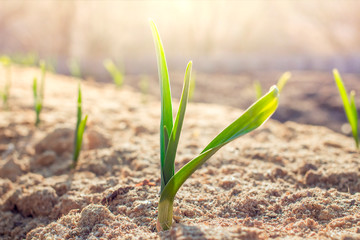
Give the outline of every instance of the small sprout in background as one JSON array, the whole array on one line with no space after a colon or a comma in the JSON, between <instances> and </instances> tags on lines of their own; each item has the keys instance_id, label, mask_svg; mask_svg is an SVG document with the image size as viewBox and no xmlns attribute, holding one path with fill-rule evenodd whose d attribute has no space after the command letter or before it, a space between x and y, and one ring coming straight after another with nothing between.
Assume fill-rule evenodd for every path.
<instances>
[{"instance_id":1,"label":"small sprout in background","mask_svg":"<svg viewBox=\"0 0 360 240\"><path fill-rule=\"evenodd\" d=\"M116 87L120 88L123 84L124 79L124 75L123 71L122 71L114 64L112 60L108 59L104 60L103 64L106 70L108 71L112 78L114 83L115 83Z\"/></svg>"},{"instance_id":2,"label":"small sprout in background","mask_svg":"<svg viewBox=\"0 0 360 240\"><path fill-rule=\"evenodd\" d=\"M36 77L34 78L33 83L33 87L34 105L34 109L36 114L36 118L35 125L37 128L40 123L40 114L43 106L44 92L45 78L47 66L45 62L42 59L40 62L41 75L40 82L40 86L38 89L38 82Z\"/></svg>"},{"instance_id":3,"label":"small sprout in background","mask_svg":"<svg viewBox=\"0 0 360 240\"><path fill-rule=\"evenodd\" d=\"M186 69L183 89L177 114L174 123L173 121L171 95L170 85L166 60L162 43L156 26L154 22L150 21L156 49L158 66L161 96L160 142L161 184L160 200L158 206L158 214L157 229L160 231L169 229L172 225L173 209L173 203L175 195L184 182L204 163L213 155L226 144L247 133L261 126L274 112L278 105L278 90L276 86L272 87L269 92L251 106L236 120L226 128L210 142L200 154L185 165L176 174L174 163L187 103L191 76L192 62L189 62Z\"/></svg>"},{"instance_id":4,"label":"small sprout in background","mask_svg":"<svg viewBox=\"0 0 360 240\"><path fill-rule=\"evenodd\" d=\"M147 102L147 97L149 90L149 80L148 76L144 75L142 75L139 83L140 90L142 94L142 102L145 103Z\"/></svg>"},{"instance_id":5,"label":"small sprout in background","mask_svg":"<svg viewBox=\"0 0 360 240\"><path fill-rule=\"evenodd\" d=\"M0 62L3 66L5 69L5 82L3 88L3 90L0 90L0 95L2 99L4 109L8 109L9 105L8 106L9 95L10 97L11 79L11 60L7 55L6 57L5 55L0 57Z\"/></svg>"},{"instance_id":6,"label":"small sprout in background","mask_svg":"<svg viewBox=\"0 0 360 240\"><path fill-rule=\"evenodd\" d=\"M277 83L277 87L279 91L280 94L282 90L288 81L291 77L291 73L290 72L286 72L282 74ZM256 80L254 83L255 92L256 94L256 98L259 99L261 98L263 94L262 89L261 83L260 82Z\"/></svg>"},{"instance_id":7,"label":"small sprout in background","mask_svg":"<svg viewBox=\"0 0 360 240\"><path fill-rule=\"evenodd\" d=\"M82 76L82 75L79 63L78 62L76 59L70 59L67 64L70 72L71 76L78 78L81 78Z\"/></svg>"},{"instance_id":8,"label":"small sprout in background","mask_svg":"<svg viewBox=\"0 0 360 240\"><path fill-rule=\"evenodd\" d=\"M285 72L285 74L284 72L278 81L277 86L279 90L279 92L280 94L282 90L288 81L291 77L291 73L289 72Z\"/></svg>"},{"instance_id":9,"label":"small sprout in background","mask_svg":"<svg viewBox=\"0 0 360 240\"><path fill-rule=\"evenodd\" d=\"M79 82L78 90L77 109L77 119L75 131L74 136L74 143L73 158L73 162L71 167L74 168L76 167L79 155L81 150L82 144L83 135L85 128L88 116L87 114L82 120L82 100L81 87Z\"/></svg>"},{"instance_id":10,"label":"small sprout in background","mask_svg":"<svg viewBox=\"0 0 360 240\"><path fill-rule=\"evenodd\" d=\"M191 101L192 101L194 94L196 86L196 72L194 71L192 71L191 76L189 88L189 95L188 100Z\"/></svg>"},{"instance_id":11,"label":"small sprout in background","mask_svg":"<svg viewBox=\"0 0 360 240\"><path fill-rule=\"evenodd\" d=\"M353 91L350 92L350 96L348 96L347 92L341 77L337 69L334 69L333 72L334 78L337 86L339 90L340 95L342 99L343 103L344 110L352 130L352 134L356 145L356 147L359 151L359 142L358 127L359 127L357 110L355 102L355 92Z\"/></svg>"},{"instance_id":12,"label":"small sprout in background","mask_svg":"<svg viewBox=\"0 0 360 240\"><path fill-rule=\"evenodd\" d=\"M37 65L39 61L39 57L36 52L30 52L26 54L17 54L13 56L12 57L12 61L17 64L25 66L35 66Z\"/></svg>"},{"instance_id":13,"label":"small sprout in background","mask_svg":"<svg viewBox=\"0 0 360 240\"><path fill-rule=\"evenodd\" d=\"M254 83L254 86L256 95L256 99L260 99L262 96L262 88L261 84L257 79Z\"/></svg>"},{"instance_id":14,"label":"small sprout in background","mask_svg":"<svg viewBox=\"0 0 360 240\"><path fill-rule=\"evenodd\" d=\"M53 73L56 73L56 68L57 62L56 64L56 59L52 58L50 60L49 58L46 62L46 70Z\"/></svg>"}]
</instances>

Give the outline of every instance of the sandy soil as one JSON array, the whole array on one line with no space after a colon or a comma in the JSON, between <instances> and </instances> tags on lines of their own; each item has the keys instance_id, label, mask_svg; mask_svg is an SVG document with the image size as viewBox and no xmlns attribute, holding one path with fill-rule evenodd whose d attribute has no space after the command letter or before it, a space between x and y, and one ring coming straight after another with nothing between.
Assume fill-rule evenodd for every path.
<instances>
[{"instance_id":1,"label":"sandy soil","mask_svg":"<svg viewBox=\"0 0 360 240\"><path fill-rule=\"evenodd\" d=\"M159 136L158 132L160 105L157 99L148 95L146 103L142 95L127 87L118 90L112 85L83 82L83 101L84 113L89 114L83 149L76 169L70 169L75 118L77 82L73 79L55 75L47 75L45 107L42 113L42 124L37 130L34 126L35 115L32 109L31 80L40 73L34 69L17 69L14 77L9 110L0 112L0 239L264 239L360 239L360 160L352 139L327 128L271 120L259 129L224 147L186 182L175 197L173 229L159 234L156 230L157 205L160 181L159 174ZM192 159L222 129L241 114L241 110L231 107L210 104L190 103L187 112L179 145L176 164L177 169Z\"/></svg>"}]
</instances>

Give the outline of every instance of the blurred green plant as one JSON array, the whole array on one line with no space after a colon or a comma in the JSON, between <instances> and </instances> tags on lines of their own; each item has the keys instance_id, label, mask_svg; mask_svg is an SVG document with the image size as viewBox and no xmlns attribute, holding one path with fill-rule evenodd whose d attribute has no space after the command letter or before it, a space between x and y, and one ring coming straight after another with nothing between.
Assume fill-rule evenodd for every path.
<instances>
[{"instance_id":1,"label":"blurred green plant","mask_svg":"<svg viewBox=\"0 0 360 240\"><path fill-rule=\"evenodd\" d=\"M254 81L254 86L256 95L256 99L260 99L262 96L262 88L261 83L257 80Z\"/></svg>"},{"instance_id":2,"label":"blurred green plant","mask_svg":"<svg viewBox=\"0 0 360 240\"><path fill-rule=\"evenodd\" d=\"M120 88L123 85L124 75L123 71L122 71L114 64L112 60L108 59L107 59L105 60L104 60L103 64L106 70L108 71L112 78L114 83L115 83L116 87Z\"/></svg>"},{"instance_id":3,"label":"blurred green plant","mask_svg":"<svg viewBox=\"0 0 360 240\"><path fill-rule=\"evenodd\" d=\"M184 118L189 94L189 88L191 76L192 62L190 61L187 66L184 79L184 84L178 111L174 122L173 123L171 92L167 66L164 49L156 26L154 22L150 21L156 49L161 96L160 142L161 184L160 200L158 206L158 214L157 229L160 231L169 229L172 225L173 209L173 203L175 195L184 182L204 163L213 155L226 144L247 133L261 126L274 112L278 105L278 89L274 85L267 94L261 98L251 106L236 120L226 128L210 142L200 154L185 165L179 171L175 173L174 168L175 158Z\"/></svg>"},{"instance_id":4,"label":"blurred green plant","mask_svg":"<svg viewBox=\"0 0 360 240\"><path fill-rule=\"evenodd\" d=\"M286 72L282 74L277 83L277 87L279 91L280 94L282 90L288 81L291 77L291 73L290 72ZM261 83L257 80L254 83L254 87L256 95L256 99L259 99L263 95Z\"/></svg>"},{"instance_id":5,"label":"blurred green plant","mask_svg":"<svg viewBox=\"0 0 360 240\"><path fill-rule=\"evenodd\" d=\"M281 77L280 77L278 81L277 86L279 90L279 93L281 93L284 87L288 81L291 77L291 73L290 72L287 72L283 73Z\"/></svg>"},{"instance_id":6,"label":"blurred green plant","mask_svg":"<svg viewBox=\"0 0 360 240\"><path fill-rule=\"evenodd\" d=\"M40 123L40 114L43 107L44 93L45 77L46 73L46 69L47 69L45 61L41 60L40 62L41 76L40 81L40 85L38 89L38 82L36 77L34 78L32 87L34 99L34 108L36 116L35 127L36 125L37 128Z\"/></svg>"},{"instance_id":7,"label":"blurred green plant","mask_svg":"<svg viewBox=\"0 0 360 240\"><path fill-rule=\"evenodd\" d=\"M8 100L9 102L11 83L11 64L12 64L11 60L8 56L4 55L0 57L0 62L3 66L5 70L5 82L2 90L0 90L0 95L3 103L3 107L4 109L8 109L9 107Z\"/></svg>"},{"instance_id":8,"label":"blurred green plant","mask_svg":"<svg viewBox=\"0 0 360 240\"><path fill-rule=\"evenodd\" d=\"M35 52L29 52L25 54L16 54L12 56L11 57L12 62L19 65L28 66L36 66L39 62L39 57L37 53Z\"/></svg>"},{"instance_id":9,"label":"blurred green plant","mask_svg":"<svg viewBox=\"0 0 360 240\"><path fill-rule=\"evenodd\" d=\"M57 62L55 58L49 58L51 59L47 59L46 62L46 70L53 73L56 73L56 68Z\"/></svg>"},{"instance_id":10,"label":"blurred green plant","mask_svg":"<svg viewBox=\"0 0 360 240\"><path fill-rule=\"evenodd\" d=\"M343 81L337 69L333 69L333 73L335 81L336 84L339 90L340 95L342 99L343 103L344 110L352 130L352 134L355 142L356 147L359 151L359 137L358 130L359 126L358 119L358 115L356 106L355 101L355 91L351 91L349 97L348 95Z\"/></svg>"},{"instance_id":11,"label":"blurred green plant","mask_svg":"<svg viewBox=\"0 0 360 240\"><path fill-rule=\"evenodd\" d=\"M74 142L73 159L72 168L75 168L77 164L79 155L81 150L83 137L83 133L84 133L88 115L86 115L83 120L82 117L82 99L81 86L79 82L78 89L77 109L77 119L75 131L74 136Z\"/></svg>"},{"instance_id":12,"label":"blurred green plant","mask_svg":"<svg viewBox=\"0 0 360 240\"><path fill-rule=\"evenodd\" d=\"M69 60L68 61L67 63L71 76L78 78L82 78L82 75L80 66L77 60L73 58Z\"/></svg>"},{"instance_id":13,"label":"blurred green plant","mask_svg":"<svg viewBox=\"0 0 360 240\"><path fill-rule=\"evenodd\" d=\"M144 75L142 75L139 83L139 87L142 94L142 102L145 103L147 102L147 98L149 91L149 80L148 76Z\"/></svg>"}]
</instances>

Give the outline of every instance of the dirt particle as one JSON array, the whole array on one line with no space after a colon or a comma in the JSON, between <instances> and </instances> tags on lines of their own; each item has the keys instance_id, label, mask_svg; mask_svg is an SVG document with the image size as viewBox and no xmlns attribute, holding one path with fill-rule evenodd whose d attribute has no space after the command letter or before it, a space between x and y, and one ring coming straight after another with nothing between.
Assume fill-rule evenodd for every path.
<instances>
[{"instance_id":1,"label":"dirt particle","mask_svg":"<svg viewBox=\"0 0 360 240\"><path fill-rule=\"evenodd\" d=\"M35 187L26 191L22 192L16 191L15 195L12 196L12 199L14 199L14 204L19 211L23 216L48 216L57 202L57 197L56 193L54 189L50 187Z\"/></svg>"},{"instance_id":2,"label":"dirt particle","mask_svg":"<svg viewBox=\"0 0 360 240\"><path fill-rule=\"evenodd\" d=\"M7 178L11 180L11 181L15 181L18 177L25 173L29 171L29 161L25 160L18 160L14 158L10 158L1 166L0 167L0 177L3 178Z\"/></svg>"},{"instance_id":3,"label":"dirt particle","mask_svg":"<svg viewBox=\"0 0 360 240\"><path fill-rule=\"evenodd\" d=\"M115 219L115 217L107 208L102 205L92 204L90 204L81 211L80 215L79 226L83 227L84 228L92 228L97 224L99 224L109 219L111 220Z\"/></svg>"},{"instance_id":4,"label":"dirt particle","mask_svg":"<svg viewBox=\"0 0 360 240\"><path fill-rule=\"evenodd\" d=\"M227 176L221 180L220 181L219 186L225 189L230 189L234 187L238 182L233 176Z\"/></svg>"},{"instance_id":5,"label":"dirt particle","mask_svg":"<svg viewBox=\"0 0 360 240\"><path fill-rule=\"evenodd\" d=\"M85 135L87 142L87 149L92 150L90 149L94 149L105 148L110 147L110 140L106 137L99 131L95 129L87 129Z\"/></svg>"},{"instance_id":6,"label":"dirt particle","mask_svg":"<svg viewBox=\"0 0 360 240\"><path fill-rule=\"evenodd\" d=\"M304 181L306 185L314 185L320 181L321 175L321 174L314 172L316 171L310 170L305 174Z\"/></svg>"},{"instance_id":7,"label":"dirt particle","mask_svg":"<svg viewBox=\"0 0 360 240\"><path fill-rule=\"evenodd\" d=\"M65 152L71 152L73 151L74 131L73 129L67 128L60 128L56 129L52 132L48 134L48 135L35 145L35 150L37 154L43 153L47 150L49 150L54 151L57 155L61 155Z\"/></svg>"},{"instance_id":8,"label":"dirt particle","mask_svg":"<svg viewBox=\"0 0 360 240\"><path fill-rule=\"evenodd\" d=\"M13 188L13 185L11 181L7 179L1 179L0 177L0 200L2 196L3 196L9 191Z\"/></svg>"},{"instance_id":9,"label":"dirt particle","mask_svg":"<svg viewBox=\"0 0 360 240\"><path fill-rule=\"evenodd\" d=\"M317 170L317 167L314 165L310 163L304 163L303 166L302 164L298 170L298 173L302 175L304 175L310 170Z\"/></svg>"},{"instance_id":10,"label":"dirt particle","mask_svg":"<svg viewBox=\"0 0 360 240\"><path fill-rule=\"evenodd\" d=\"M35 159L35 163L38 165L43 166L48 166L55 162L56 158L56 156L55 152L50 150L47 150L44 152Z\"/></svg>"}]
</instances>

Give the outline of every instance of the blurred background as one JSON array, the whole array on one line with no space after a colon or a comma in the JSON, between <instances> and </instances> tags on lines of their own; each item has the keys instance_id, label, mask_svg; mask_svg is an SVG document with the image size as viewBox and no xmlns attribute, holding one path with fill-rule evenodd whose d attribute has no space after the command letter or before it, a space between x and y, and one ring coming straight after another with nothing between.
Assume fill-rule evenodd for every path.
<instances>
[{"instance_id":1,"label":"blurred background","mask_svg":"<svg viewBox=\"0 0 360 240\"><path fill-rule=\"evenodd\" d=\"M150 17L156 22L164 44L171 76L175 78L172 83L175 98L180 94L183 74L187 61L193 60L196 74L197 90L193 101L221 103L244 108L254 100L253 81L259 81L265 89L275 83L284 71L292 71L292 78L289 82L288 90L284 92L284 98L292 101L283 100L283 110L275 117L281 121L292 120L313 124L325 125L337 130L340 126L327 123L329 118L346 121L338 94L332 78L331 70L336 66L346 77L345 81L349 89L359 90L360 58L360 1L355 0L333 1L283 1L278 0L268 1L150 1L13 1L0 1L0 55L4 54L19 62L36 62L40 59L44 59L51 64L56 72L62 74L70 74L76 67L84 78L90 77L98 81L110 82L111 78L103 66L104 59L112 59L126 75L124 83L139 89L140 76L148 76L150 80L149 93L158 94L156 56L148 20ZM318 111L318 117L303 110Z\"/></svg>"},{"instance_id":2,"label":"blurred background","mask_svg":"<svg viewBox=\"0 0 360 240\"><path fill-rule=\"evenodd\" d=\"M68 58L75 59L84 65L84 72L97 71L91 65L101 61L105 58L112 58L125 66L128 73L143 73L155 71L154 50L148 19L152 18L157 24L163 40L168 60L173 68L183 70L187 60L192 59L198 71L209 72L240 73L245 70L287 70L291 69L304 70L330 70L335 66L343 71L360 73L360 26L359 1L244 1L103 1L1 1L0 14L0 52L11 55L31 53L40 57L54 60L61 73L66 71L65 63Z\"/></svg>"}]
</instances>

